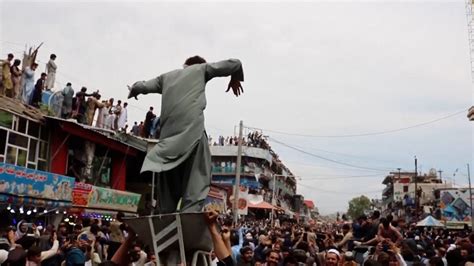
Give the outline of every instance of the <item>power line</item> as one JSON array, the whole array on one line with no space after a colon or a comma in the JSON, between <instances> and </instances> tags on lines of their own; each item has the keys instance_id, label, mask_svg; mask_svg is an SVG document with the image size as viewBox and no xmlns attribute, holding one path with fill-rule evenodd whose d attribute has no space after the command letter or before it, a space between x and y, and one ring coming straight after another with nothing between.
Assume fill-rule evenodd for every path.
<instances>
[{"instance_id":1,"label":"power line","mask_svg":"<svg viewBox=\"0 0 474 266\"><path fill-rule=\"evenodd\" d=\"M377 171L384 172L390 171L390 169L370 168L372 167L359 166L339 161L328 158L312 153L308 152L296 147L287 144L277 140L271 137L269 137L270 140L284 146L289 148L314 157L331 162L338 164L361 169Z\"/></svg>"},{"instance_id":2,"label":"power line","mask_svg":"<svg viewBox=\"0 0 474 266\"><path fill-rule=\"evenodd\" d=\"M394 129L382 131L378 131L365 133L356 134L336 135L316 135L308 134L292 133L281 131L276 130L259 128L255 127L247 127L249 128L264 131L285 135L305 137L322 138L341 138L358 137L371 136L388 134L415 128L420 127L441 121L461 114L465 114L468 109L463 109L463 110L435 119L425 122L405 127Z\"/></svg>"},{"instance_id":3,"label":"power line","mask_svg":"<svg viewBox=\"0 0 474 266\"><path fill-rule=\"evenodd\" d=\"M342 179L354 179L372 177L381 177L381 175L379 174L375 174L373 175L359 175L337 176L333 176L321 175L325 177L308 177L310 178L305 177L304 180L323 180Z\"/></svg>"},{"instance_id":4,"label":"power line","mask_svg":"<svg viewBox=\"0 0 474 266\"><path fill-rule=\"evenodd\" d=\"M350 168L339 167L319 165L310 164L297 162L291 161L286 161L285 159L285 162L289 164L293 164L307 167L320 168L332 169L341 170L360 171L377 172L381 172L378 170L358 169Z\"/></svg>"}]
</instances>

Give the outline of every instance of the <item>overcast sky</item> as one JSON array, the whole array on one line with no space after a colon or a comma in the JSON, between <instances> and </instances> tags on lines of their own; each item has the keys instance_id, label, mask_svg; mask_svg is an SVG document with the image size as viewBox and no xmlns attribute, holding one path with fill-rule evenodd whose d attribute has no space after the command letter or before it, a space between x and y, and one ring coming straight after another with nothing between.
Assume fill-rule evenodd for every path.
<instances>
[{"instance_id":1,"label":"overcast sky","mask_svg":"<svg viewBox=\"0 0 474 266\"><path fill-rule=\"evenodd\" d=\"M456 113L472 105L472 89L464 1L408 2L383 1L373 2L343 2L283 3L279 2L257 3L157 3L23 2L2 0L0 4L0 51L3 58L10 52L20 55L25 45L37 45L44 41L39 57L42 71L50 53L57 54L57 85L62 88L66 82L72 82L75 90L85 85L90 90L99 89L104 98L126 99L127 93L126 85L181 67L187 57L198 54L211 61L237 57L242 61L245 73L244 96L237 98L224 92L229 79L212 80L207 87L206 127L212 137L233 134L235 125L242 119L245 125L266 129L263 134L288 145L300 148L305 154L275 142L270 142L282 159L299 178L298 192L315 202L323 214L346 210L348 200L362 193L370 197L381 198L381 181L388 172L399 167L405 170L414 170L413 157L417 155L422 172L434 168L443 170L443 176L450 178L458 167L455 183L466 184L465 164L472 161L474 123L469 123L465 113L424 126L383 135L341 138L305 137L276 133L268 130L307 135L338 135L368 133L407 127ZM160 110L160 95L146 95L129 101L129 124L143 120L149 105ZM313 155L319 156L368 169L361 169L326 161Z\"/></svg>"}]
</instances>

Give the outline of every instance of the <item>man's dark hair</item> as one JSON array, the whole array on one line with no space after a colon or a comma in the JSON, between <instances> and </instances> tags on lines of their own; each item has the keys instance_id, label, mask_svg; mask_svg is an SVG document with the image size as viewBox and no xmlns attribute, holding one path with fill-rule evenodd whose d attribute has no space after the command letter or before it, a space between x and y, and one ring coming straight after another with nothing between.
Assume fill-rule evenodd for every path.
<instances>
[{"instance_id":1,"label":"man's dark hair","mask_svg":"<svg viewBox=\"0 0 474 266\"><path fill-rule=\"evenodd\" d=\"M55 54L51 54L50 57L50 59L54 59L52 60L56 59L56 55Z\"/></svg>"},{"instance_id":2,"label":"man's dark hair","mask_svg":"<svg viewBox=\"0 0 474 266\"><path fill-rule=\"evenodd\" d=\"M206 60L203 58L197 55L192 57L191 57L187 59L186 58L185 65L190 66L195 64L199 64L206 63Z\"/></svg>"},{"instance_id":3,"label":"man's dark hair","mask_svg":"<svg viewBox=\"0 0 474 266\"><path fill-rule=\"evenodd\" d=\"M372 219L376 219L380 218L380 211L376 210L373 212L371 219L372 217Z\"/></svg>"},{"instance_id":4,"label":"man's dark hair","mask_svg":"<svg viewBox=\"0 0 474 266\"><path fill-rule=\"evenodd\" d=\"M69 86L73 85L69 82L65 85Z\"/></svg>"},{"instance_id":5,"label":"man's dark hair","mask_svg":"<svg viewBox=\"0 0 474 266\"><path fill-rule=\"evenodd\" d=\"M121 104L121 100L118 100L117 103L120 104Z\"/></svg>"},{"instance_id":6,"label":"man's dark hair","mask_svg":"<svg viewBox=\"0 0 474 266\"><path fill-rule=\"evenodd\" d=\"M252 248L249 246L245 246L240 249L240 254L243 255L247 252L250 251L252 251Z\"/></svg>"},{"instance_id":7,"label":"man's dark hair","mask_svg":"<svg viewBox=\"0 0 474 266\"><path fill-rule=\"evenodd\" d=\"M21 60L19 59L15 59L13 65L18 66L21 64Z\"/></svg>"},{"instance_id":8,"label":"man's dark hair","mask_svg":"<svg viewBox=\"0 0 474 266\"><path fill-rule=\"evenodd\" d=\"M29 259L33 258L37 256L40 256L42 251L40 250L42 249L35 245L34 245L30 247L27 252L27 258Z\"/></svg>"},{"instance_id":9,"label":"man's dark hair","mask_svg":"<svg viewBox=\"0 0 474 266\"><path fill-rule=\"evenodd\" d=\"M11 53L10 53L6 56L10 59L14 58L14 55Z\"/></svg>"},{"instance_id":10,"label":"man's dark hair","mask_svg":"<svg viewBox=\"0 0 474 266\"><path fill-rule=\"evenodd\" d=\"M351 228L350 224L347 224L347 223L343 225L342 228L343 229L348 230L352 229Z\"/></svg>"},{"instance_id":11,"label":"man's dark hair","mask_svg":"<svg viewBox=\"0 0 474 266\"><path fill-rule=\"evenodd\" d=\"M43 72L42 74L41 72L41 77L47 76L47 74Z\"/></svg>"},{"instance_id":12,"label":"man's dark hair","mask_svg":"<svg viewBox=\"0 0 474 266\"><path fill-rule=\"evenodd\" d=\"M429 260L429 265L432 266L444 266L444 264L443 260L439 257L438 257L434 256L436 257L431 257Z\"/></svg>"},{"instance_id":13,"label":"man's dark hair","mask_svg":"<svg viewBox=\"0 0 474 266\"><path fill-rule=\"evenodd\" d=\"M155 108L152 107L151 106L149 110L153 110Z\"/></svg>"}]
</instances>

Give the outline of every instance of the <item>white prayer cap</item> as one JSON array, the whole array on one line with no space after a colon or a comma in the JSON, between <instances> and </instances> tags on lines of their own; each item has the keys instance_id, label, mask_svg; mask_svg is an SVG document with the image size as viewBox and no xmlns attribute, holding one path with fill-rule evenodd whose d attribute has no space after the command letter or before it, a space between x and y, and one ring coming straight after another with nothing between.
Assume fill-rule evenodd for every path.
<instances>
[{"instance_id":1,"label":"white prayer cap","mask_svg":"<svg viewBox=\"0 0 474 266\"><path fill-rule=\"evenodd\" d=\"M330 253L336 254L339 259L340 259L341 255L340 257L340 252L338 250L334 249L330 249L326 252L329 254Z\"/></svg>"},{"instance_id":2,"label":"white prayer cap","mask_svg":"<svg viewBox=\"0 0 474 266\"><path fill-rule=\"evenodd\" d=\"M8 258L8 256L9 252L5 250L1 249L0 252L0 264L4 263Z\"/></svg>"}]
</instances>

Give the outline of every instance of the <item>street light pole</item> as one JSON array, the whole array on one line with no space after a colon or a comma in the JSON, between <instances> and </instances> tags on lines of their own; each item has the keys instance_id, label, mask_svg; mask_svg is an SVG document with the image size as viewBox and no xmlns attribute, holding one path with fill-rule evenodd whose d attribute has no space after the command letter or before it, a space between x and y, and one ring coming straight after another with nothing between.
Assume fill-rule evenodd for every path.
<instances>
[{"instance_id":1,"label":"street light pole","mask_svg":"<svg viewBox=\"0 0 474 266\"><path fill-rule=\"evenodd\" d=\"M272 198L271 202L272 206L271 213L271 224L273 227L274 223L274 208L275 204L276 186L276 174L273 174L273 185Z\"/></svg>"},{"instance_id":2,"label":"street light pole","mask_svg":"<svg viewBox=\"0 0 474 266\"><path fill-rule=\"evenodd\" d=\"M239 124L239 132L238 143L237 154L236 171L236 175L234 193L234 202L233 206L234 222L236 225L238 221L238 204L239 200L240 184L241 166L242 148L243 126L243 121L241 120Z\"/></svg>"},{"instance_id":3,"label":"street light pole","mask_svg":"<svg viewBox=\"0 0 474 266\"><path fill-rule=\"evenodd\" d=\"M418 188L417 183L418 185L417 178L418 174L417 169L417 159L415 155L415 216L418 221L418 218Z\"/></svg>"},{"instance_id":4,"label":"street light pole","mask_svg":"<svg viewBox=\"0 0 474 266\"><path fill-rule=\"evenodd\" d=\"M471 165L467 164L467 169L469 188L470 203L471 217L471 232L473 232L474 230L474 219L473 206L472 189L471 185L470 170L470 166Z\"/></svg>"}]
</instances>

